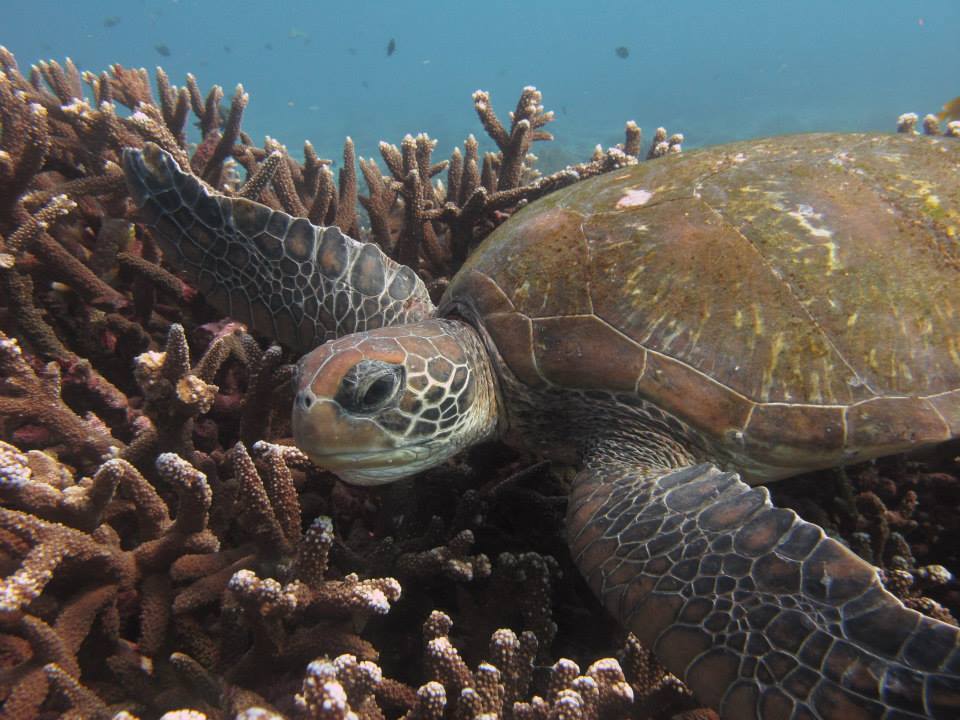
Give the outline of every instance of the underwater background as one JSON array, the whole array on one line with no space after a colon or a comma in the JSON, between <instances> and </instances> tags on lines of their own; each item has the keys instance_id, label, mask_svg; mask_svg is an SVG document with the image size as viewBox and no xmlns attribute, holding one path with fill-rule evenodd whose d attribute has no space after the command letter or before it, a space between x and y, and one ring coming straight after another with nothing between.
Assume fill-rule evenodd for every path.
<instances>
[{"instance_id":1,"label":"underwater background","mask_svg":"<svg viewBox=\"0 0 960 720\"><path fill-rule=\"evenodd\" d=\"M510 106L523 86L535 84L558 119L550 127L558 142L538 146L543 168L549 170L583 158L596 143L612 144L622 139L624 121L636 119L648 139L658 124L685 135L687 148L742 138L814 130L892 130L899 112L934 112L959 92L957 44L960 28L960 4L954 0L808 0L804 2L596 2L488 0L482 3L424 1L331 3L290 0L281 3L148 0L67 3L42 0L7 2L1 40L25 67L36 60L72 58L82 70L100 72L113 63L150 69L160 64L177 84L191 71L203 87L219 83L229 96L240 81L252 97L243 124L256 143L269 133L299 155L303 140L309 138L322 156L339 158L344 136L351 135L361 156L375 155L378 142L424 131L439 140L437 151L443 157L471 131L486 142L471 106L470 93L487 89L498 107Z\"/></svg>"},{"instance_id":2,"label":"underwater background","mask_svg":"<svg viewBox=\"0 0 960 720\"><path fill-rule=\"evenodd\" d=\"M844 2L356 2L6 1L0 32L0 720L721 720L740 720L750 698L761 717L867 718L887 702L910 709L883 717L960 716L960 436L919 456L898 455L804 474L769 487L775 510L754 522L764 491L723 501L677 528L673 512L654 542L683 552L654 603L636 597L660 564L629 565L637 555L589 540L603 526L639 549L651 518L623 512L624 532L579 513L603 493L641 499L633 473L616 474L585 502L586 477L507 442L484 442L415 477L371 489L340 482L292 443L298 357L322 338L421 312L450 289L473 284L467 300L528 304L541 287L560 314L537 318L536 373L586 384L576 411L543 392L529 423L502 433L535 448L552 435L592 434L589 413L638 360L596 317L577 314L581 298L613 300L620 318L659 303L676 317L728 318L747 329L749 352L774 337L765 383L786 353L775 326L792 312L759 283L758 253L728 253L731 229L752 235L692 196L658 197L630 178L676 178L699 199L704 161L728 174L711 187L757 190L740 163L756 150L756 177L778 182L755 226L773 228L772 210L784 212L770 238L815 272L824 300L850 299L877 317L846 321L870 365L893 348L956 361L960 298L960 78L957 53L960 0ZM842 620L856 642L834 641L840 624L823 622L791 660L824 597L831 603L872 583L859 599L884 603ZM811 528L789 531L787 561L747 560L752 548L784 533L795 512L850 548L831 557ZM712 385L665 373L662 394L703 391L703 421L714 428L735 415ZM695 154L687 150L735 139L812 130L881 131L866 141L832 134ZM927 431L929 416L899 397L876 417L913 442ZM490 263L506 280L496 287L462 270L494 234L518 244ZM681 248L633 264L626 232ZM629 424L609 436L610 457L654 456L628 438ZM690 528L709 517L726 530L707 555ZM588 584L615 565L627 595L596 594ZM782 425L785 439L797 442L821 414L802 411ZM593 213L597 188L622 189L615 213ZM811 340L782 369L820 362L822 344ZM691 588L697 594L659 639L651 634ZM356 294L328 293L315 284L339 271ZM390 311L368 314L394 265ZM909 321L913 287L939 315ZM846 224L855 234L821 225L820 197ZM701 465L664 477L692 481L677 498L702 485ZM684 341L670 318L667 339L646 341L652 353ZM730 334L700 344L723 366ZM927 668L954 653L920 684L899 659ZM646 296L636 276L647 268L665 290ZM910 262L915 257L944 259L943 274ZM949 407L949 390L925 399L931 411ZM724 640L716 629L736 615L741 629ZM603 258L579 251L596 239L610 247ZM844 666L856 692L827 677ZM454 365L437 356L427 366L447 376ZM849 246L852 272L832 277ZM849 412L869 433L870 409ZM860 330L881 316L892 332ZM916 127L897 115L934 113ZM519 311L489 318L509 329ZM817 538L810 566L796 559ZM658 273L658 256L681 261Z\"/></svg>"}]
</instances>

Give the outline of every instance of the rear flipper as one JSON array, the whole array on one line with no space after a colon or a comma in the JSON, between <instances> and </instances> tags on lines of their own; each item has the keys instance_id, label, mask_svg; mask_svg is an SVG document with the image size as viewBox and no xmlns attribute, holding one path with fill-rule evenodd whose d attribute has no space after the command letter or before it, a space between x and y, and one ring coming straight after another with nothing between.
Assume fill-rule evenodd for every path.
<instances>
[{"instance_id":1,"label":"rear flipper","mask_svg":"<svg viewBox=\"0 0 960 720\"><path fill-rule=\"evenodd\" d=\"M335 227L319 227L244 198L231 198L215 192L192 175L182 171L171 155L150 142L142 150L124 149L123 166L130 192L147 222L154 227L169 262L184 271L217 309L302 353L325 341L349 333L423 320L435 311L424 284L413 270L388 258L377 245L355 241Z\"/></svg>"},{"instance_id":2,"label":"rear flipper","mask_svg":"<svg viewBox=\"0 0 960 720\"><path fill-rule=\"evenodd\" d=\"M881 586L875 568L793 512L772 507L766 488L750 488L734 473L723 473L711 464L672 469L632 466L612 460L591 462L577 477L570 502L567 528L575 562L607 608L643 641L670 671L684 679L700 700L718 709L724 718L794 718L854 719L960 718L960 630L907 609Z\"/></svg>"}]
</instances>

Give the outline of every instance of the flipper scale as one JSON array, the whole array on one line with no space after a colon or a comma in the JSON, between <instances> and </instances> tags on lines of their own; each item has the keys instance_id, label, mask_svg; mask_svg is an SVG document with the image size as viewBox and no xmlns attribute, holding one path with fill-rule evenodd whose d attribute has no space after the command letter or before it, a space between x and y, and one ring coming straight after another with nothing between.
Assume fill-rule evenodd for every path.
<instances>
[{"instance_id":1,"label":"flipper scale","mask_svg":"<svg viewBox=\"0 0 960 720\"><path fill-rule=\"evenodd\" d=\"M765 489L746 486L735 473L724 473L711 464L659 469L615 461L589 461L574 483L567 524L575 561L607 608L657 654L666 667L687 682L701 701L718 708L724 718L820 718L828 720L855 718L960 718L960 630L908 609L883 588L873 567L791 511L774 508ZM684 551L698 546L699 555Z\"/></svg>"},{"instance_id":2,"label":"flipper scale","mask_svg":"<svg viewBox=\"0 0 960 720\"><path fill-rule=\"evenodd\" d=\"M391 260L377 245L358 242L334 227L320 227L244 198L223 196L180 168L171 155L149 142L142 150L124 149L123 166L131 194L148 223L159 230L156 236L169 262L183 270L219 310L251 325L254 330L276 339L296 351L304 352L327 340L354 332L422 320L435 312L425 286L412 270Z\"/></svg>"}]
</instances>

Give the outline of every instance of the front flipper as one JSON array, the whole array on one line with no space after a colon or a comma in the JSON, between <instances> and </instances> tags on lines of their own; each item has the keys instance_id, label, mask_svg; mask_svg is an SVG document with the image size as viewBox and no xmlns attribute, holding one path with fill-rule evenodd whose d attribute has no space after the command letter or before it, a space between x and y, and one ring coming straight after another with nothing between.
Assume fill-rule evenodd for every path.
<instances>
[{"instance_id":1,"label":"front flipper","mask_svg":"<svg viewBox=\"0 0 960 720\"><path fill-rule=\"evenodd\" d=\"M349 333L424 320L435 311L424 284L413 270L388 258L377 245L355 241L335 227L320 227L244 198L231 198L215 192L191 174L182 171L171 155L150 142L142 150L124 149L123 166L130 192L146 220L154 227L169 262L185 271L215 308L302 353L323 342Z\"/></svg>"},{"instance_id":2,"label":"front flipper","mask_svg":"<svg viewBox=\"0 0 960 720\"><path fill-rule=\"evenodd\" d=\"M772 507L766 488L750 488L734 473L725 473L708 464L674 469L639 467L612 460L591 462L576 478L568 511L568 533L575 562L610 612L641 639L671 672L684 679L698 697L730 719L819 718L828 719L960 718L960 630L907 609L881 586L875 568L793 512Z\"/></svg>"}]
</instances>

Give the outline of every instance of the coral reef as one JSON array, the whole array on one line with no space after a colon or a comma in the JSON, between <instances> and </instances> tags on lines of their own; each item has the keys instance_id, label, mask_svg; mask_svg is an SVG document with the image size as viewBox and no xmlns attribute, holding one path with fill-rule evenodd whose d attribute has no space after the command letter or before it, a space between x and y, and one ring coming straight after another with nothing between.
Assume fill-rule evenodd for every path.
<instances>
[{"instance_id":1,"label":"coral reef","mask_svg":"<svg viewBox=\"0 0 960 720\"><path fill-rule=\"evenodd\" d=\"M544 716L578 702L588 718L621 711L634 693L609 655L623 640L608 620L569 647L577 662L596 662L581 677L573 660L562 660L550 678L536 679L533 662L551 662L560 631L554 604L562 584L577 620L598 613L561 549L562 488L551 497L520 487L530 479L548 480L543 467L500 449L433 473L425 482L379 493L342 486L289 445L290 357L277 345L265 348L240 324L219 318L199 293L164 266L162 252L129 203L118 162L122 148L155 142L216 189L341 227L416 268L438 294L475 245L518 207L556 188L640 160L640 129L628 122L623 146L598 150L588 161L547 176L537 173L533 144L551 139L545 127L552 119L535 88L524 88L508 124L498 119L488 93L474 93L474 108L498 151L483 154L472 136L445 161L434 161L435 141L424 134L379 146L385 173L374 160L358 158L348 137L338 179L307 142L301 163L273 140L258 148L240 127L249 96L238 86L224 111L222 88L202 92L192 75L178 88L158 68L153 88L148 73L115 65L102 74L82 73L71 63L42 62L22 74L10 52L0 48L0 561L0 639L5 647L0 695L4 717L174 717L451 716L455 713ZM490 521L507 500L541 520L541 547L526 534ZM659 131L646 156L679 150L680 137ZM368 193L361 196L355 167L359 167Z\"/></svg>"},{"instance_id":2,"label":"coral reef","mask_svg":"<svg viewBox=\"0 0 960 720\"><path fill-rule=\"evenodd\" d=\"M489 718L709 718L681 684L607 617L573 567L562 536L566 484L561 472L497 444L486 445L411 482L374 490L343 486L289 445L292 357L217 314L197 291L165 267L158 243L138 222L117 164L123 147L155 142L220 192L250 198L377 243L391 256L418 269L436 295L480 240L524 204L565 184L680 149L683 137L659 129L645 153L638 126L627 122L624 143L556 173L539 175L533 151L552 118L535 88L524 88L508 123L500 119L487 92L473 94L474 109L497 150L482 156L472 135L444 161L434 160L435 141L423 133L379 146L382 163L359 157L348 137L338 178L306 142L301 163L272 139L258 147L241 129L248 95L238 86L227 103L217 85L204 94L193 75L179 88L158 68L153 85L146 71L115 66L100 74L82 73L71 63L43 62L22 73L11 54L0 47L0 642L0 700L4 717L143 718ZM883 567L889 586L916 608L948 620L960 605L960 587L945 568L957 568L960 491L950 453L922 465L897 459L791 485L797 510L824 524Z\"/></svg>"},{"instance_id":3,"label":"coral reef","mask_svg":"<svg viewBox=\"0 0 960 720\"><path fill-rule=\"evenodd\" d=\"M945 128L941 131L940 125L941 119L935 114L926 114L920 123L923 134L930 135L943 135L951 137L960 137L960 120L947 121ZM912 134L918 133L917 126L920 121L918 114L910 112L902 114L898 117L896 126L898 132Z\"/></svg>"}]
</instances>

